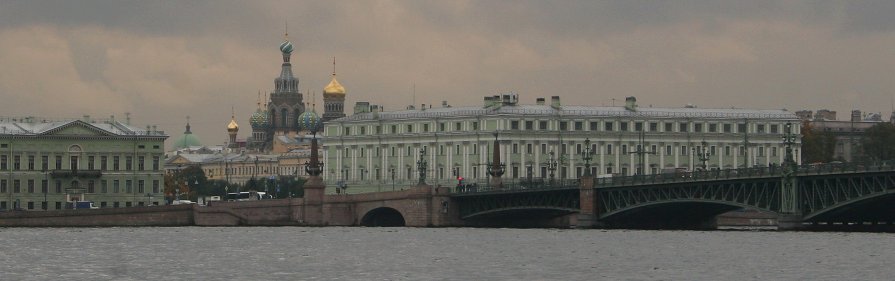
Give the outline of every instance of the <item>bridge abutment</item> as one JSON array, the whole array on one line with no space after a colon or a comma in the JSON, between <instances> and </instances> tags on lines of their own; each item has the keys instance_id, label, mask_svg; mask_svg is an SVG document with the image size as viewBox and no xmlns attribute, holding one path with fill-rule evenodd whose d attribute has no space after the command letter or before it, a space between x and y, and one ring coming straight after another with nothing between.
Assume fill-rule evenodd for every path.
<instances>
[{"instance_id":1,"label":"bridge abutment","mask_svg":"<svg viewBox=\"0 0 895 281\"><path fill-rule=\"evenodd\" d=\"M326 224L323 219L323 201L325 190L325 186L322 180L319 176L311 176L305 184L304 187L304 202L303 211L300 215L299 221L304 224L318 226Z\"/></svg>"},{"instance_id":2,"label":"bridge abutment","mask_svg":"<svg viewBox=\"0 0 895 281\"><path fill-rule=\"evenodd\" d=\"M595 194L593 187L593 176L588 176L580 177L579 202L580 212L578 213L577 218L576 228L580 228L582 229L599 227L600 225L597 219L598 218Z\"/></svg>"}]
</instances>

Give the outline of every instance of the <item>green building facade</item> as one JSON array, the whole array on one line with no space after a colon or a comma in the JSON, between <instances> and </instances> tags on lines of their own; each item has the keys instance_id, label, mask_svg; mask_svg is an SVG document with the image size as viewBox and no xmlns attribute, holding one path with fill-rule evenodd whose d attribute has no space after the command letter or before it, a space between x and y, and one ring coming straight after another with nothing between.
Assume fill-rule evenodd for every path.
<instances>
[{"instance_id":1,"label":"green building facade","mask_svg":"<svg viewBox=\"0 0 895 281\"><path fill-rule=\"evenodd\" d=\"M55 210L67 208L67 202L82 201L92 201L97 207L122 207L164 204L164 142L168 135L149 127L142 130L114 120L104 121L93 121L86 117L82 120L50 121L32 117L13 119L0 119L0 209Z\"/></svg>"}]
</instances>

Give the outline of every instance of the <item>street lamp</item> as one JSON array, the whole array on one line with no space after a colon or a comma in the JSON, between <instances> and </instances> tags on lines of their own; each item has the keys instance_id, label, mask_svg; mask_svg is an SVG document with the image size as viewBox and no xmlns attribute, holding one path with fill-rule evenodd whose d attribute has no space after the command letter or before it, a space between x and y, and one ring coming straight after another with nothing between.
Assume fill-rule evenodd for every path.
<instances>
[{"instance_id":1,"label":"street lamp","mask_svg":"<svg viewBox=\"0 0 895 281\"><path fill-rule=\"evenodd\" d=\"M707 146L708 144L704 139L701 143L702 147L698 150L695 148L693 148L695 155L700 162L701 160L701 168L704 172L705 171L707 170L707 162L710 158L707 151Z\"/></svg>"},{"instance_id":2,"label":"street lamp","mask_svg":"<svg viewBox=\"0 0 895 281\"><path fill-rule=\"evenodd\" d=\"M533 186L532 185L532 179L533 173L532 169L533 169L531 161L525 164L526 169L527 177L529 183L529 187Z\"/></svg>"},{"instance_id":3,"label":"street lamp","mask_svg":"<svg viewBox=\"0 0 895 281\"><path fill-rule=\"evenodd\" d=\"M591 149L589 137L588 139L587 137L584 143L585 147L582 152L582 159L584 160L585 164L585 170L583 175L586 177L591 175L591 170L590 165L591 167L590 161L593 159L594 151Z\"/></svg>"},{"instance_id":4,"label":"street lamp","mask_svg":"<svg viewBox=\"0 0 895 281\"><path fill-rule=\"evenodd\" d=\"M550 183L552 184L555 178L555 170L557 169L558 163L556 159L555 160L555 155L554 151L550 151L548 160L545 163L545 165L549 171Z\"/></svg>"},{"instance_id":5,"label":"street lamp","mask_svg":"<svg viewBox=\"0 0 895 281\"><path fill-rule=\"evenodd\" d=\"M152 195L151 193L147 193L146 195L148 198L148 202L147 206L152 206Z\"/></svg>"},{"instance_id":6,"label":"street lamp","mask_svg":"<svg viewBox=\"0 0 895 281\"><path fill-rule=\"evenodd\" d=\"M390 171L392 182L392 191L395 191L395 168L391 166Z\"/></svg>"}]
</instances>

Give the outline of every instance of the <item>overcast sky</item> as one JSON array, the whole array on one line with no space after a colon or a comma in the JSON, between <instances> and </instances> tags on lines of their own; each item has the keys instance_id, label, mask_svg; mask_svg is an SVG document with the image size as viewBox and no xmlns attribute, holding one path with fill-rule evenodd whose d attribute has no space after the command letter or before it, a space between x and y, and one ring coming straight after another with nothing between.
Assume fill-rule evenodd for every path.
<instances>
[{"instance_id":1,"label":"overcast sky","mask_svg":"<svg viewBox=\"0 0 895 281\"><path fill-rule=\"evenodd\" d=\"M702 107L837 110L840 120L847 118L851 109L882 113L888 119L895 91L895 1L457 1L64 1L4 0L0 2L0 116L79 117L84 114L105 118L131 113L133 126L157 125L174 139L183 134L186 115L191 116L192 129L206 145L226 142L226 126L234 106L241 138L250 135L249 116L255 110L258 91L269 92L280 70L281 56L278 49L288 21L289 39L296 45L291 60L302 91L316 95L318 113L322 113L322 89L329 81L335 56L339 80L347 89L346 111L359 100L383 105L387 111L401 109L411 102L415 83L415 103L465 105L481 105L483 96L515 91L524 103L533 104L536 97L561 96L562 104L605 105L635 95L642 106L681 107L689 103Z\"/></svg>"}]
</instances>

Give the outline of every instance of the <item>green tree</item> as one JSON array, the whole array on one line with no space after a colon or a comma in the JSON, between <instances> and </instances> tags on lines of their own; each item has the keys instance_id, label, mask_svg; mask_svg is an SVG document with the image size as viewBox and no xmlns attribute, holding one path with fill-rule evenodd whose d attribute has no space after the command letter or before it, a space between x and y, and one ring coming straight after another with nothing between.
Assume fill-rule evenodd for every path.
<instances>
[{"instance_id":1,"label":"green tree","mask_svg":"<svg viewBox=\"0 0 895 281\"><path fill-rule=\"evenodd\" d=\"M895 125L887 122L882 122L867 129L861 139L861 142L863 153L867 160L874 161L890 160L895 159Z\"/></svg>"},{"instance_id":2,"label":"green tree","mask_svg":"<svg viewBox=\"0 0 895 281\"><path fill-rule=\"evenodd\" d=\"M802 140L801 146L802 154L802 163L808 163L829 162L833 160L834 151L836 142L835 137L832 133L814 129L808 121L804 121L801 128Z\"/></svg>"}]
</instances>

